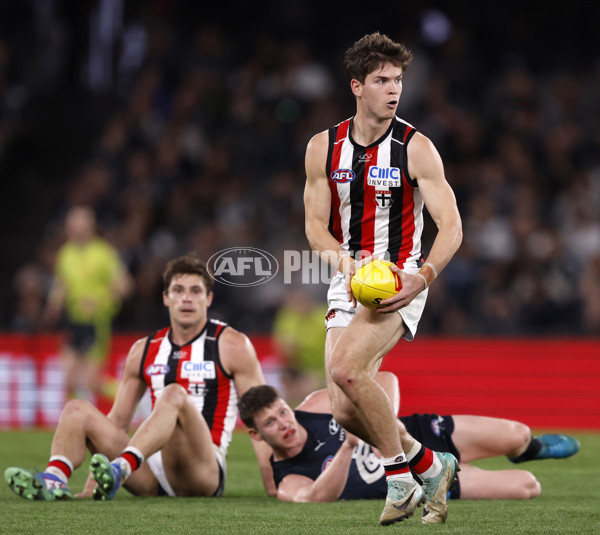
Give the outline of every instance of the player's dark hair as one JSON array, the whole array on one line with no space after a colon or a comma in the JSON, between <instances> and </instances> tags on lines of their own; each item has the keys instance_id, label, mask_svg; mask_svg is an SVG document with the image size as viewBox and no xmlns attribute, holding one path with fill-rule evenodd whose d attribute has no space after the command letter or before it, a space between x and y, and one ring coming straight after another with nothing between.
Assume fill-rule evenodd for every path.
<instances>
[{"instance_id":1,"label":"player's dark hair","mask_svg":"<svg viewBox=\"0 0 600 535\"><path fill-rule=\"evenodd\" d=\"M173 259L167 263L166 267L163 273L163 288L166 293L173 278L180 275L189 274L195 274L200 276L204 281L207 293L212 293L214 282L205 263L197 257L195 252Z\"/></svg>"},{"instance_id":2,"label":"player's dark hair","mask_svg":"<svg viewBox=\"0 0 600 535\"><path fill-rule=\"evenodd\" d=\"M356 42L345 52L344 63L349 80L355 79L364 84L366 78L368 74L373 72L386 63L401 67L404 72L413 58L413 54L405 45L395 42L387 36L377 32L370 34L366 35Z\"/></svg>"},{"instance_id":3,"label":"player's dark hair","mask_svg":"<svg viewBox=\"0 0 600 535\"><path fill-rule=\"evenodd\" d=\"M238 402L238 407L240 418L245 425L250 428L257 429L253 418L259 411L273 404L277 399L281 397L280 393L273 387L268 385L258 385L247 390Z\"/></svg>"}]
</instances>

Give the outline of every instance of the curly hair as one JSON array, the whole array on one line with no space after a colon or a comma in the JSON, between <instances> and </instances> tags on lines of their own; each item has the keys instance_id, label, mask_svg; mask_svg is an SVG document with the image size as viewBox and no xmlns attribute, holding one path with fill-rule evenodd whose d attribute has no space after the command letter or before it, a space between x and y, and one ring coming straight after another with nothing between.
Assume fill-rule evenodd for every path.
<instances>
[{"instance_id":1,"label":"curly hair","mask_svg":"<svg viewBox=\"0 0 600 535\"><path fill-rule=\"evenodd\" d=\"M197 257L195 252L171 260L167 264L162 276L163 282L163 288L166 293L168 291L170 284L174 277L186 274L195 274L200 276L204 281L207 293L211 293L213 289L214 281L205 263Z\"/></svg>"},{"instance_id":2,"label":"curly hair","mask_svg":"<svg viewBox=\"0 0 600 535\"><path fill-rule=\"evenodd\" d=\"M364 36L353 44L345 53L344 63L349 80L355 79L364 84L367 75L386 63L401 67L404 72L413 58L413 54L405 45L395 42L387 36L378 32Z\"/></svg>"}]
</instances>

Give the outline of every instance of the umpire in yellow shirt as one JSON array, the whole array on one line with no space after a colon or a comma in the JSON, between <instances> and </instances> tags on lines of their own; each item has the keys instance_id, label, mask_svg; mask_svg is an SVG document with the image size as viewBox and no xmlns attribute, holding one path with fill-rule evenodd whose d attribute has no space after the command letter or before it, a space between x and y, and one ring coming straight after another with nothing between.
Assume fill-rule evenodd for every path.
<instances>
[{"instance_id":1,"label":"umpire in yellow shirt","mask_svg":"<svg viewBox=\"0 0 600 535\"><path fill-rule=\"evenodd\" d=\"M63 311L66 322L66 334L63 352L63 360L66 376L67 396L72 397L86 388L96 394L103 394L103 384L100 378L100 369L110 349L112 321L118 312L122 301L130 292L133 286L131 276L122 262L116 249L96 234L96 222L94 213L90 208L77 206L68 211L65 221L65 231L67 240L57 253L53 283L48 300L47 320L54 325Z\"/></svg>"}]
</instances>

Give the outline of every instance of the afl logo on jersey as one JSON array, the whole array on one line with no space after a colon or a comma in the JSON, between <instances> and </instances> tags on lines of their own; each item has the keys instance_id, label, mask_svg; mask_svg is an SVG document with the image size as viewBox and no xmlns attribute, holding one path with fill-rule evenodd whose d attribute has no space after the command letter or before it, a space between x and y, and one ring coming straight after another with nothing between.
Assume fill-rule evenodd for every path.
<instances>
[{"instance_id":1,"label":"afl logo on jersey","mask_svg":"<svg viewBox=\"0 0 600 535\"><path fill-rule=\"evenodd\" d=\"M355 177L355 173L350 169L338 169L333 171L330 176L332 180L338 183L347 183L352 181Z\"/></svg>"},{"instance_id":2,"label":"afl logo on jersey","mask_svg":"<svg viewBox=\"0 0 600 535\"><path fill-rule=\"evenodd\" d=\"M168 372L170 368L168 365L162 364L150 364L146 369L146 373L148 376L163 375L164 375Z\"/></svg>"}]
</instances>

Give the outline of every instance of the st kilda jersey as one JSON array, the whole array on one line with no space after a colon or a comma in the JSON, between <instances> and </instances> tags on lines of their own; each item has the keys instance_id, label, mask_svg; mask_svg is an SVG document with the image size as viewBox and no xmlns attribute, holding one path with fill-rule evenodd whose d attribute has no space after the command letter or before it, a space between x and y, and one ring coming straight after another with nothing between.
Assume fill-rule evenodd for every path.
<instances>
[{"instance_id":1,"label":"st kilda jersey","mask_svg":"<svg viewBox=\"0 0 600 535\"><path fill-rule=\"evenodd\" d=\"M213 442L225 454L230 443L237 416L237 394L232 376L223 370L218 349L218 339L228 324L209 319L201 333L184 346L177 346L169 338L170 328L165 328L149 336L140 365L140 375L150 389L153 407L167 385L177 382L187 390L195 406L210 428Z\"/></svg>"},{"instance_id":2,"label":"st kilda jersey","mask_svg":"<svg viewBox=\"0 0 600 535\"><path fill-rule=\"evenodd\" d=\"M416 267L422 258L421 239L423 224L423 201L416 182L409 176L407 161L407 146L416 131L411 125L395 117L386 133L374 143L366 147L357 144L351 137L352 118L329 129L329 145L326 168L331 192L331 212L329 230L345 250L352 254L361 251L392 261L401 268Z\"/></svg>"}]
</instances>

